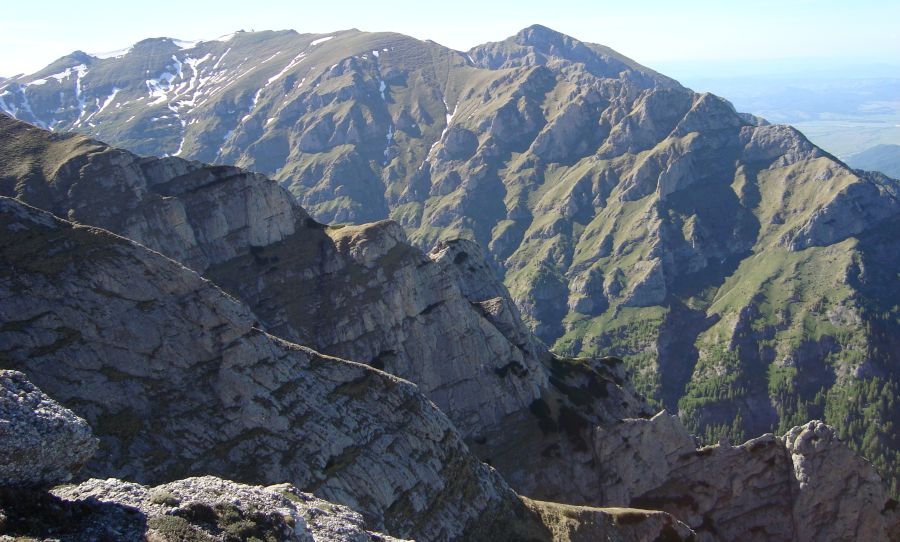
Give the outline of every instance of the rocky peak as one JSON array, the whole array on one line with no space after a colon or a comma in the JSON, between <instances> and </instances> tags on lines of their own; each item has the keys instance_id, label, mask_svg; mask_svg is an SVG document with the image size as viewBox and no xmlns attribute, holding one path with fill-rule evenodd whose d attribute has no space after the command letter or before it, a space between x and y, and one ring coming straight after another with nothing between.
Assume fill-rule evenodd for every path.
<instances>
[{"instance_id":1,"label":"rocky peak","mask_svg":"<svg viewBox=\"0 0 900 542\"><path fill-rule=\"evenodd\" d=\"M511 39L517 44L528 47L532 47L536 50L552 56L566 57L572 54L581 55L589 54L584 44L576 39L539 24L534 24L520 31Z\"/></svg>"},{"instance_id":2,"label":"rocky peak","mask_svg":"<svg viewBox=\"0 0 900 542\"><path fill-rule=\"evenodd\" d=\"M484 44L473 48L469 53L478 65L491 69L499 69L517 66L542 65L579 64L590 73L598 77L609 78L624 78L643 87L663 86L680 88L677 82L660 75L603 45L588 44L539 24L535 24L526 28L504 41Z\"/></svg>"}]
</instances>

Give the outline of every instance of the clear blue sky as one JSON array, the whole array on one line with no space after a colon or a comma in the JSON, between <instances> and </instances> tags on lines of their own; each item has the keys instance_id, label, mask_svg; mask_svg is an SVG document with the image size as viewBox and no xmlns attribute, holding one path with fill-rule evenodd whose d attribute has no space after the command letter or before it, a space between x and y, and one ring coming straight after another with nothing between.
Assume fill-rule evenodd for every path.
<instances>
[{"instance_id":1,"label":"clear blue sky","mask_svg":"<svg viewBox=\"0 0 900 542\"><path fill-rule=\"evenodd\" d=\"M0 22L0 75L31 73L72 50L99 52L121 49L145 37L169 36L185 39L211 38L240 29L293 29L303 32L324 32L347 28L396 31L463 50L482 42L502 39L531 24L540 23L583 40L607 45L645 64L662 68L677 61L716 61L734 66L812 58L843 63L874 62L900 63L900 0L652 0L648 1L560 0L501 2L490 0L450 0L445 2L325 0L224 1L152 0L148 2L84 0L19 0L3 3Z\"/></svg>"}]
</instances>

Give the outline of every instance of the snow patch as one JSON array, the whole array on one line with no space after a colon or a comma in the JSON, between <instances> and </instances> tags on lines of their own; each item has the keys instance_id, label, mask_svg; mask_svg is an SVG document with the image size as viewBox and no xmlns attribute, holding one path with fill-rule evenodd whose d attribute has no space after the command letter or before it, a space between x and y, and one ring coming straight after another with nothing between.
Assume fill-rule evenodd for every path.
<instances>
[{"instance_id":1,"label":"snow patch","mask_svg":"<svg viewBox=\"0 0 900 542\"><path fill-rule=\"evenodd\" d=\"M446 116L446 125L440 136L437 141L433 143L428 152L427 156L430 157L435 149L439 142L443 141L445 137L448 132L452 121L457 112L459 103L458 101L455 106L452 113L449 110L446 100L442 99L445 106Z\"/></svg>"},{"instance_id":2,"label":"snow patch","mask_svg":"<svg viewBox=\"0 0 900 542\"><path fill-rule=\"evenodd\" d=\"M175 69L176 69L176 74L177 78L181 78L183 77L182 70L182 62L178 60L176 56L172 55L171 59L173 60Z\"/></svg>"},{"instance_id":3,"label":"snow patch","mask_svg":"<svg viewBox=\"0 0 900 542\"><path fill-rule=\"evenodd\" d=\"M108 107L115 97L122 89L114 86L112 92L101 105L99 99L97 99L98 109L89 115L84 121L85 123L89 123L96 115L100 113Z\"/></svg>"},{"instance_id":4,"label":"snow patch","mask_svg":"<svg viewBox=\"0 0 900 542\"><path fill-rule=\"evenodd\" d=\"M247 114L241 119L240 123L244 123L251 118L253 110L254 110L258 102L260 96L264 89L260 88L255 94L252 99L252 101Z\"/></svg>"},{"instance_id":5,"label":"snow patch","mask_svg":"<svg viewBox=\"0 0 900 542\"><path fill-rule=\"evenodd\" d=\"M9 105L3 97L8 95L13 96L16 92L20 94L22 99L22 105L21 110L30 116L32 123L39 127L46 129L51 129L35 115L31 107L23 87L19 86L11 90L6 88L0 96L0 107L12 117L19 118L17 114L20 109L16 104Z\"/></svg>"},{"instance_id":6,"label":"snow patch","mask_svg":"<svg viewBox=\"0 0 900 542\"><path fill-rule=\"evenodd\" d=\"M217 70L224 59L232 49L230 46L222 55L215 64L212 69Z\"/></svg>"},{"instance_id":7,"label":"snow patch","mask_svg":"<svg viewBox=\"0 0 900 542\"><path fill-rule=\"evenodd\" d=\"M234 130L230 130L225 133L225 134L222 141L222 145L218 150L216 156L216 160L220 159L219 158L222 154L224 150L224 146L225 144L232 135L234 132Z\"/></svg>"},{"instance_id":8,"label":"snow patch","mask_svg":"<svg viewBox=\"0 0 900 542\"><path fill-rule=\"evenodd\" d=\"M387 135L386 133L387 144L384 151L384 165L387 165L389 159L390 147L393 140L394 134L394 128L392 123L389 125Z\"/></svg>"},{"instance_id":9,"label":"snow patch","mask_svg":"<svg viewBox=\"0 0 900 542\"><path fill-rule=\"evenodd\" d=\"M278 51L266 59L261 62L261 64L263 64L267 63L272 60L276 57L281 54L281 51Z\"/></svg>"},{"instance_id":10,"label":"snow patch","mask_svg":"<svg viewBox=\"0 0 900 542\"><path fill-rule=\"evenodd\" d=\"M82 90L82 80L88 72L87 65L81 64L72 68L72 69L76 75L75 88L75 96L79 106L79 116L77 121L72 125L75 126L80 125L85 114L85 101Z\"/></svg>"},{"instance_id":11,"label":"snow patch","mask_svg":"<svg viewBox=\"0 0 900 542\"><path fill-rule=\"evenodd\" d=\"M168 97L168 93L172 88L172 83L176 77L176 74L166 71L154 79L147 79L145 82L149 93L152 98L156 98L148 105L156 105L165 102Z\"/></svg>"},{"instance_id":12,"label":"snow patch","mask_svg":"<svg viewBox=\"0 0 900 542\"><path fill-rule=\"evenodd\" d=\"M315 46L322 43L326 42L334 38L334 36L333 35L313 40L310 44L310 46Z\"/></svg>"},{"instance_id":13,"label":"snow patch","mask_svg":"<svg viewBox=\"0 0 900 542\"><path fill-rule=\"evenodd\" d=\"M372 53L374 57L378 58L380 53L376 50L373 50Z\"/></svg>"},{"instance_id":14,"label":"snow patch","mask_svg":"<svg viewBox=\"0 0 900 542\"><path fill-rule=\"evenodd\" d=\"M273 76L268 79L267 83L264 88L270 85L279 79L283 76L290 70L302 61L306 57L306 53L302 52L291 60L280 72Z\"/></svg>"},{"instance_id":15,"label":"snow patch","mask_svg":"<svg viewBox=\"0 0 900 542\"><path fill-rule=\"evenodd\" d=\"M15 113L13 109L9 106L7 104L4 97L11 92L6 91L2 94L0 94L0 108L6 113L11 116L15 117Z\"/></svg>"},{"instance_id":16,"label":"snow patch","mask_svg":"<svg viewBox=\"0 0 900 542\"><path fill-rule=\"evenodd\" d=\"M236 34L236 32L232 32L207 41L216 42L226 42L231 41L231 40Z\"/></svg>"},{"instance_id":17,"label":"snow patch","mask_svg":"<svg viewBox=\"0 0 900 542\"><path fill-rule=\"evenodd\" d=\"M101 52L97 53L88 53L88 55L94 58L100 59L117 58L121 58L128 54L133 48L133 46L125 48L112 51Z\"/></svg>"},{"instance_id":18,"label":"snow patch","mask_svg":"<svg viewBox=\"0 0 900 542\"><path fill-rule=\"evenodd\" d=\"M188 49L196 47L202 41L191 41L175 39L170 40L177 46L181 49Z\"/></svg>"},{"instance_id":19,"label":"snow patch","mask_svg":"<svg viewBox=\"0 0 900 542\"><path fill-rule=\"evenodd\" d=\"M388 88L383 80L379 80L379 91L381 95L381 97L384 101L386 99L385 94L385 90Z\"/></svg>"}]
</instances>

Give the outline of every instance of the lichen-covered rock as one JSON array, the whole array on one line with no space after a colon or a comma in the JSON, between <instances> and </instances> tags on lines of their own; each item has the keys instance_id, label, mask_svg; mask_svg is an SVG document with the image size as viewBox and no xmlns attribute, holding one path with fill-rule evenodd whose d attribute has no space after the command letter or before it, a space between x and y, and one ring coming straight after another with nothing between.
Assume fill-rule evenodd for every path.
<instances>
[{"instance_id":1,"label":"lichen-covered rock","mask_svg":"<svg viewBox=\"0 0 900 542\"><path fill-rule=\"evenodd\" d=\"M398 539L367 530L362 516L350 509L301 492L289 484L267 487L245 485L209 476L186 479L154 487L113 479L91 479L77 485L59 486L50 493L30 491L14 496L8 493L0 494L0 506L10 514L11 521L0 527L0 535L17 537L62 539L67 542L90 542L98 540L114 540L124 542L227 542L239 540L257 540L275 542L392 542Z\"/></svg>"},{"instance_id":2,"label":"lichen-covered rock","mask_svg":"<svg viewBox=\"0 0 900 542\"><path fill-rule=\"evenodd\" d=\"M21 372L0 369L0 488L18 487L23 488L45 487L68 481L94 454L97 449L97 443L86 421L54 401L29 382Z\"/></svg>"}]
</instances>

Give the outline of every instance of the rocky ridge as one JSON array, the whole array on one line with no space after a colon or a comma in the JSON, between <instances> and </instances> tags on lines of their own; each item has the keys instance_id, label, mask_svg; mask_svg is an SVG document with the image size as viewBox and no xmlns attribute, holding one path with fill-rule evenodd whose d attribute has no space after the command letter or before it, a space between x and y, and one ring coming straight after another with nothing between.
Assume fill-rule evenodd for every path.
<instances>
[{"instance_id":1,"label":"rocky ridge","mask_svg":"<svg viewBox=\"0 0 900 542\"><path fill-rule=\"evenodd\" d=\"M642 399L631 392L619 361L611 359L594 362L561 358L550 353L522 324L517 309L478 246L470 241L447 242L427 256L408 244L398 224L387 221L365 226L326 227L314 221L275 183L235 168L208 167L174 158L143 158L78 137L52 134L0 117L0 142L7 160L0 159L0 194L11 195L71 220L107 228L187 264L250 305L258 324L272 333L331 355L359 360L412 381L450 417L476 451L499 468L521 490L535 497L552 499L576 495L581 502L590 502L593 489L589 443L591 426L619 418L650 414Z\"/></svg>"},{"instance_id":2,"label":"rocky ridge","mask_svg":"<svg viewBox=\"0 0 900 542\"><path fill-rule=\"evenodd\" d=\"M4 312L0 344L4 365L19 366L54 395L64 397L96 425L102 446L87 471L150 481L212 471L256 482L289 479L296 484L254 487L209 476L188 478L151 487L117 479L94 479L75 485L55 487L50 493L0 487L0 534L62 538L71 542L111 537L117 540L233 540L254 537L267 540L394 540L368 531L359 513L299 491L297 485L359 508L370 523L430 540L575 540L590 524L556 532L543 525L533 508L553 506L529 501L528 509L494 472L470 456L449 421L408 383L381 372L285 343L250 327L247 310L193 272L140 245L98 229L73 225L11 199L0 197L0 228L7 233L0 247L5 272L0 278L3 307L28 317L16 321ZM40 393L15 371L4 371L2 382L13 392L0 394L0 413L22 408L19 390L26 389L38 415L30 417L39 428L43 411L57 412L90 438L85 422ZM689 537L691 531L667 515L634 510L632 521L608 524L605 531L629 541L666 527ZM37 456L42 465L32 465L28 459L3 457L2 471L56 469L53 455ZM149 330L167 338L148 354L141 342ZM47 438L56 441L72 429L57 423ZM585 510L581 514L615 515L615 511ZM66 307L51 304L65 298Z\"/></svg>"}]
</instances>

